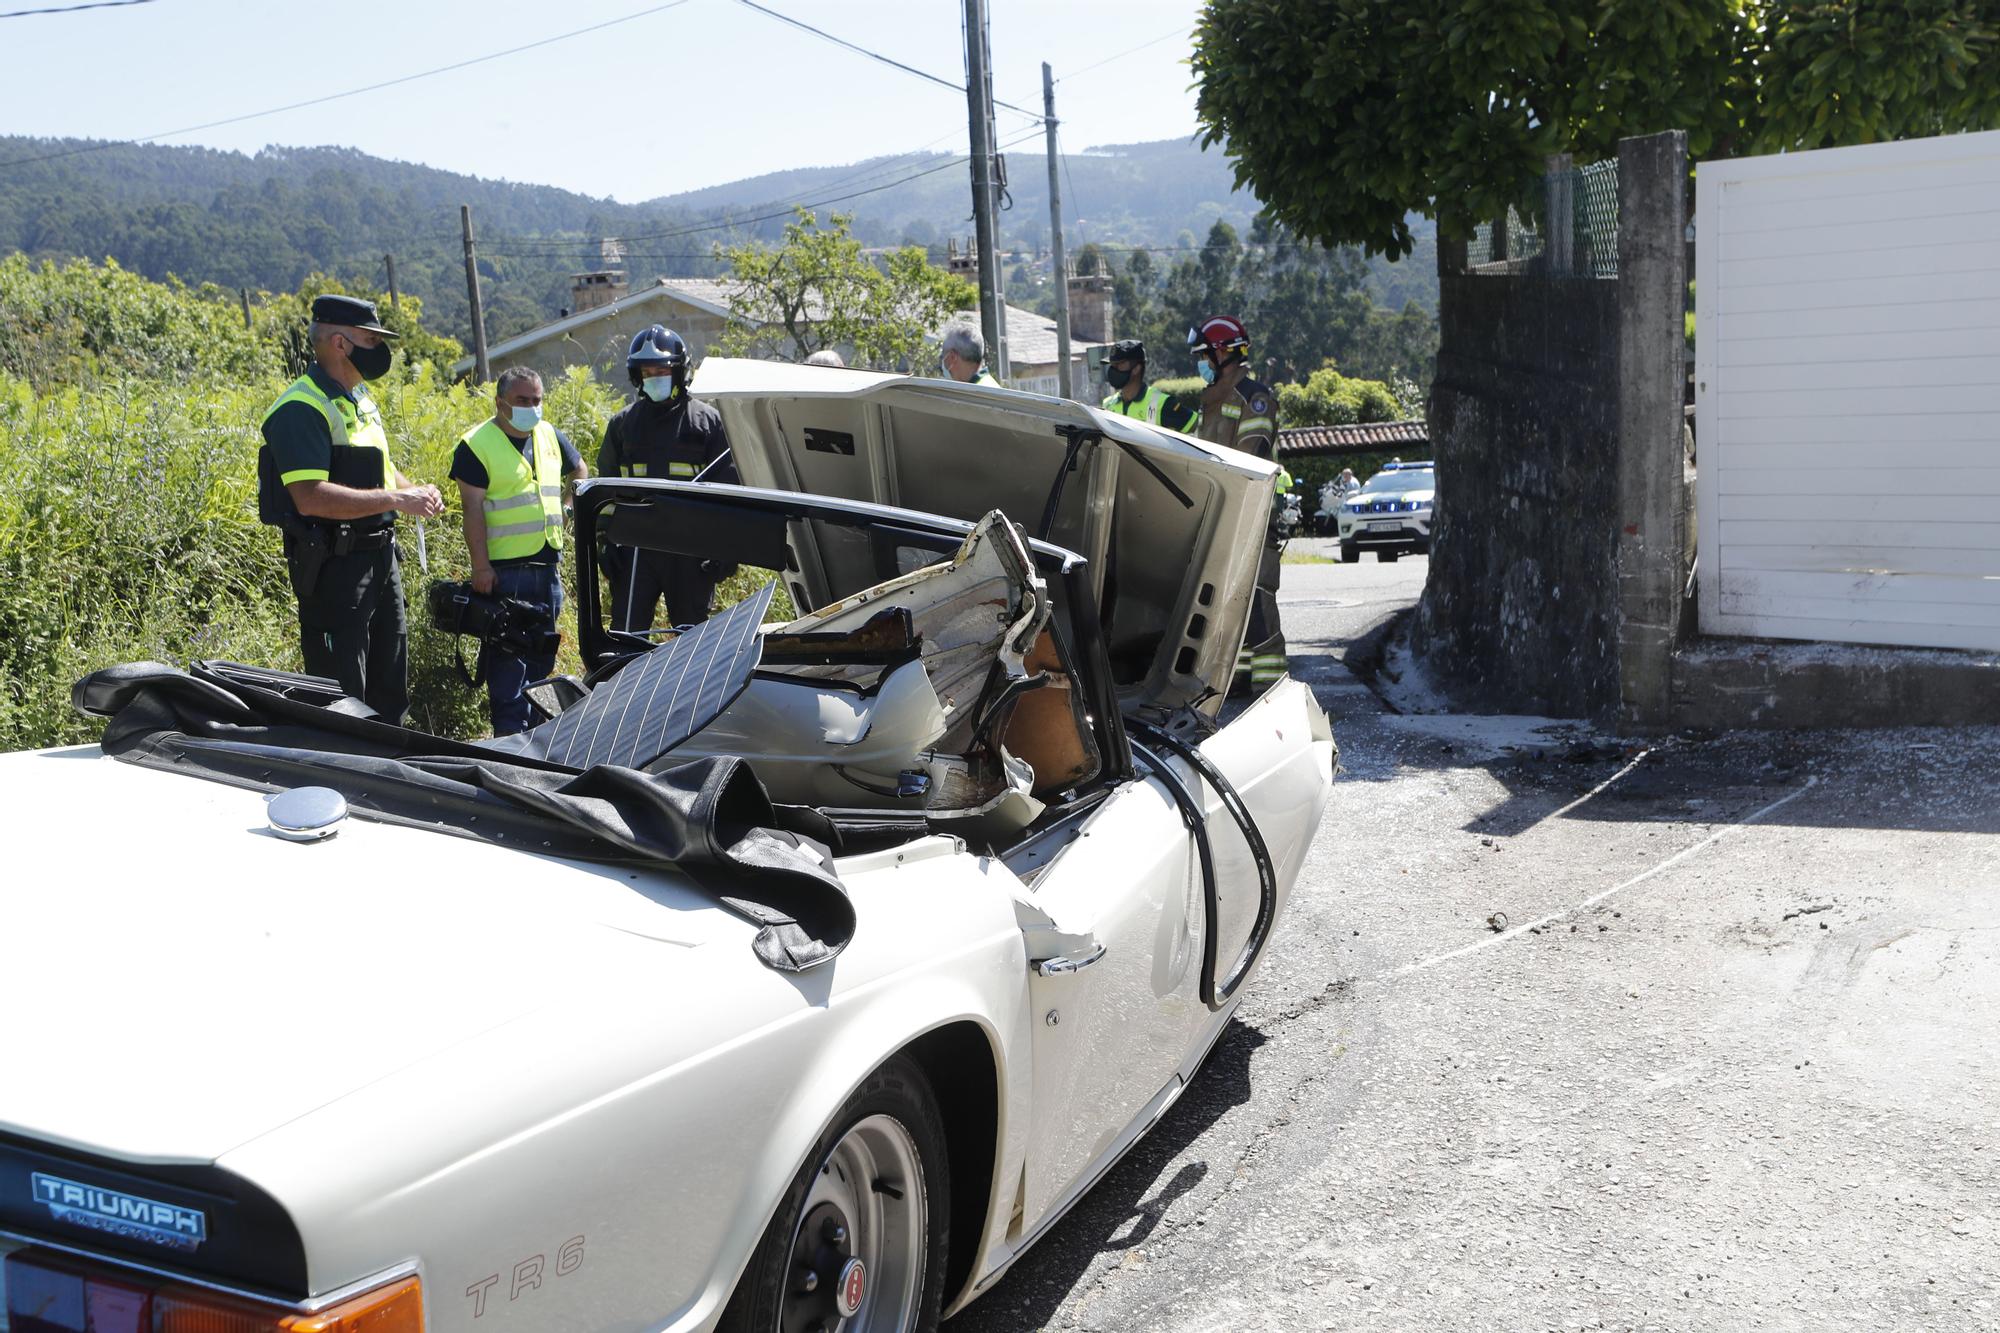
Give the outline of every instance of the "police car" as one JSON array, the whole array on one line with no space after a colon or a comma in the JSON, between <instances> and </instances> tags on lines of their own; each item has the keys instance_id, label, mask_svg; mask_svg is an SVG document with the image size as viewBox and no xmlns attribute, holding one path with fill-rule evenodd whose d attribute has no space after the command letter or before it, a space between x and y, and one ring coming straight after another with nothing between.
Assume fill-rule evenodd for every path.
<instances>
[{"instance_id":1,"label":"police car","mask_svg":"<svg viewBox=\"0 0 2000 1333\"><path fill-rule=\"evenodd\" d=\"M1373 550L1380 562L1392 562L1405 553L1427 554L1430 549L1436 482L1433 462L1388 462L1356 492L1342 500L1337 520L1341 559L1348 562L1358 560L1363 550Z\"/></svg>"},{"instance_id":2,"label":"police car","mask_svg":"<svg viewBox=\"0 0 2000 1333\"><path fill-rule=\"evenodd\" d=\"M575 551L583 675L537 688L542 724L502 742L456 742L390 725L325 681L225 662L115 666L78 683L77 705L107 719L102 745L0 757L0 786L20 839L47 854L0 885L0 1003L10 1015L0 1087L0 1246L8 1333L165 1330L924 1330L984 1295L1182 1095L1266 957L1329 790L1335 745L1310 692L1284 679L1227 720L1219 710L1242 636L1276 471L1270 464L1071 402L936 381L711 360L701 390L723 412L743 486L609 479L580 487ZM769 570L761 591L702 625L644 637L607 629L594 566L598 540Z\"/></svg>"}]
</instances>

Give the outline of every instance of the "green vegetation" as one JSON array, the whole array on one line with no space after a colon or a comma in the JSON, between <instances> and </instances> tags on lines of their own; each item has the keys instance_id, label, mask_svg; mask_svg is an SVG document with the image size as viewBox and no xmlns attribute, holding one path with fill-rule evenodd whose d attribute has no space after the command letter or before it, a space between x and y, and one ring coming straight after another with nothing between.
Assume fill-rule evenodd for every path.
<instances>
[{"instance_id":1,"label":"green vegetation","mask_svg":"<svg viewBox=\"0 0 2000 1333\"><path fill-rule=\"evenodd\" d=\"M812 212L800 209L777 247L753 244L718 250L735 281L728 298L731 311L742 322L730 325L716 344L717 354L799 361L821 349L846 349L855 368L906 370L924 360L924 339L952 313L976 305L977 293L971 284L931 265L920 247L906 246L885 256L880 268L863 254L861 243L851 235L851 215L834 214L823 228Z\"/></svg>"},{"instance_id":2,"label":"green vegetation","mask_svg":"<svg viewBox=\"0 0 2000 1333\"><path fill-rule=\"evenodd\" d=\"M1416 238L1409 214L1433 216L1444 235L1463 237L1528 194L1548 154L1567 152L1586 162L1613 155L1620 137L1685 128L1697 160L1861 143L2000 126L2000 41L1990 0L1693 0L1608 4L1598 0L1497 4L1485 0L1211 0L1197 25L1193 60L1205 144L1221 144L1234 161L1237 183L1256 192L1279 223L1328 245L1360 244L1373 253L1408 254Z\"/></svg>"},{"instance_id":3,"label":"green vegetation","mask_svg":"<svg viewBox=\"0 0 2000 1333\"><path fill-rule=\"evenodd\" d=\"M255 481L261 415L290 378L292 325L273 318L248 331L227 295L147 282L114 267L29 265L18 257L0 263L0 750L89 741L99 728L70 709L69 686L92 669L125 661L221 658L299 669L296 617L277 534L256 520ZM453 639L427 628L421 591L431 578L466 578L470 568L447 475L451 450L465 428L492 412L489 390L446 382L430 360L399 357L391 375L371 386L384 414L395 463L409 475L440 484L452 510L427 525L428 577L418 568L414 527L403 521L404 577L413 606L410 646L414 725L447 736L485 732L484 699L456 674ZM592 459L607 416L623 404L581 369L548 387L547 415ZM762 575L746 571L724 597L739 597ZM302 319L306 293L275 300ZM564 638L574 643L573 611L564 611Z\"/></svg>"},{"instance_id":4,"label":"green vegetation","mask_svg":"<svg viewBox=\"0 0 2000 1333\"><path fill-rule=\"evenodd\" d=\"M1380 308L1369 290L1367 269L1356 252L1305 244L1261 217L1253 224L1248 245L1227 222L1215 222L1200 249L1165 268L1145 249L1125 253L1088 244L1077 253L1078 273L1107 273L1112 279L1116 334L1146 341L1153 378L1182 374L1193 366L1185 345L1187 330L1204 318L1225 313L1242 319L1250 335L1254 377L1272 384L1299 379L1329 359L1370 380L1406 377L1427 388L1433 373L1439 331L1433 314L1413 301L1398 312Z\"/></svg>"}]
</instances>

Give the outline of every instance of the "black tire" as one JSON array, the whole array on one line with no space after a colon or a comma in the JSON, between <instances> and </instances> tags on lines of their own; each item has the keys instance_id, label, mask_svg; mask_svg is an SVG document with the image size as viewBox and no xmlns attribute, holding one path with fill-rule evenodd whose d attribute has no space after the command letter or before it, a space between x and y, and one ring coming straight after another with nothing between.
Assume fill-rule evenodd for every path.
<instances>
[{"instance_id":1,"label":"black tire","mask_svg":"<svg viewBox=\"0 0 2000 1333\"><path fill-rule=\"evenodd\" d=\"M1398 560L1400 553L1393 548L1383 547L1376 550L1377 558L1379 563L1393 563Z\"/></svg>"},{"instance_id":2,"label":"black tire","mask_svg":"<svg viewBox=\"0 0 2000 1333\"><path fill-rule=\"evenodd\" d=\"M800 1238L803 1211L815 1183L849 1133L884 1116L902 1128L915 1152L926 1221L919 1288L911 1333L932 1333L940 1321L951 1205L945 1134L936 1099L922 1070L906 1057L897 1055L873 1072L841 1107L807 1156L739 1280L716 1333L780 1333L789 1303L804 1299L796 1289L794 1249ZM872 1286L866 1305L843 1325L844 1333L879 1333L895 1325L868 1318L878 1305Z\"/></svg>"},{"instance_id":3,"label":"black tire","mask_svg":"<svg viewBox=\"0 0 2000 1333\"><path fill-rule=\"evenodd\" d=\"M1342 541L1339 549L1341 562L1354 563L1359 561L1359 547L1357 542Z\"/></svg>"}]
</instances>

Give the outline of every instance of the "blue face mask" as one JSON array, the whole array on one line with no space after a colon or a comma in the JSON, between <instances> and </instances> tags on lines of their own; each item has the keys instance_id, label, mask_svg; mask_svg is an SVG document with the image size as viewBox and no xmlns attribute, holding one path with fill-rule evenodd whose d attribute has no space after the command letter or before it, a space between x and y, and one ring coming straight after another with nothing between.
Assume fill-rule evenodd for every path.
<instances>
[{"instance_id":1,"label":"blue face mask","mask_svg":"<svg viewBox=\"0 0 2000 1333\"><path fill-rule=\"evenodd\" d=\"M645 396L656 402L663 402L670 398L674 391L674 378L670 375L659 375L642 379L640 387Z\"/></svg>"},{"instance_id":2,"label":"blue face mask","mask_svg":"<svg viewBox=\"0 0 2000 1333\"><path fill-rule=\"evenodd\" d=\"M513 406L510 410L511 423L514 430L522 432L531 432L543 418L540 406Z\"/></svg>"},{"instance_id":3,"label":"blue face mask","mask_svg":"<svg viewBox=\"0 0 2000 1333\"><path fill-rule=\"evenodd\" d=\"M1202 380L1206 383L1211 384L1215 382L1218 373L1214 364L1205 357L1197 360L1197 370Z\"/></svg>"}]
</instances>

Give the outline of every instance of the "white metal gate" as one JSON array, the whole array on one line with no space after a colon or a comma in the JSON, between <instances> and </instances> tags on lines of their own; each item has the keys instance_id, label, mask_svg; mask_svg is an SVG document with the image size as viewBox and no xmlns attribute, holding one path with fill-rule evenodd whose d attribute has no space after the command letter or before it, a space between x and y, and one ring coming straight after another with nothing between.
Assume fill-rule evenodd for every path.
<instances>
[{"instance_id":1,"label":"white metal gate","mask_svg":"<svg viewBox=\"0 0 2000 1333\"><path fill-rule=\"evenodd\" d=\"M2000 131L1719 162L1699 165L1696 358L1700 622L1704 633L2000 651Z\"/></svg>"}]
</instances>

